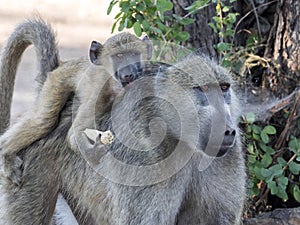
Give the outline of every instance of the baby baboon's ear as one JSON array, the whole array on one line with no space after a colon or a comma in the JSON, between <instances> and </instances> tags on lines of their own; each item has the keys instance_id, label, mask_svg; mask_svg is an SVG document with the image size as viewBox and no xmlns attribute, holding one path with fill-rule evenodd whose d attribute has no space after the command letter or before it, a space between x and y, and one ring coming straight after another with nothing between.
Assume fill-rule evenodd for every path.
<instances>
[{"instance_id":1,"label":"baby baboon's ear","mask_svg":"<svg viewBox=\"0 0 300 225\"><path fill-rule=\"evenodd\" d=\"M143 37L142 40L143 42L147 43L147 60L150 60L152 56L152 44L149 37L147 35Z\"/></svg>"},{"instance_id":2,"label":"baby baboon's ear","mask_svg":"<svg viewBox=\"0 0 300 225\"><path fill-rule=\"evenodd\" d=\"M90 48L89 54L90 60L93 64L98 65L100 65L100 57L103 47L104 46L100 43L96 41L92 41Z\"/></svg>"}]
</instances>

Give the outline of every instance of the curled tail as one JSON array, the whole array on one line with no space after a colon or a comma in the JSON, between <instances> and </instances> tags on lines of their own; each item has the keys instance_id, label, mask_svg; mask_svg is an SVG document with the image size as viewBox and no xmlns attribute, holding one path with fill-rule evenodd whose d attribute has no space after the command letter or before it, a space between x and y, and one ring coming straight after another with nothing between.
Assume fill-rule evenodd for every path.
<instances>
[{"instance_id":1,"label":"curled tail","mask_svg":"<svg viewBox=\"0 0 300 225\"><path fill-rule=\"evenodd\" d=\"M59 58L58 49L54 33L51 27L40 18L28 20L18 25L8 39L2 50L0 62L0 135L8 128L10 120L10 112L17 68L23 53L28 46L32 44L34 45L37 57L38 67L38 72L35 79L42 85L47 77L47 73L55 69L59 66Z\"/></svg>"}]
</instances>

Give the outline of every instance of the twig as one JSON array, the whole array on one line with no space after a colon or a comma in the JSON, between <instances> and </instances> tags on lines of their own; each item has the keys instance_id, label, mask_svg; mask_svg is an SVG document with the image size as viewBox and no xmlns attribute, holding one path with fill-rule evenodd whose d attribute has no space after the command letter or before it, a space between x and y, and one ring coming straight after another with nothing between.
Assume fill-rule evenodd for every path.
<instances>
[{"instance_id":1,"label":"twig","mask_svg":"<svg viewBox=\"0 0 300 225\"><path fill-rule=\"evenodd\" d=\"M290 125L297 113L298 108L300 103L300 91L298 90L295 95L295 102L292 109L290 114L288 118L284 129L281 133L275 145L274 146L275 150L279 150L281 147L289 131L289 129Z\"/></svg>"},{"instance_id":2,"label":"twig","mask_svg":"<svg viewBox=\"0 0 300 225\"><path fill-rule=\"evenodd\" d=\"M275 102L271 103L263 104L266 106L262 107L261 104L259 106L255 105L250 105L245 106L245 112L254 112L258 121L263 121L270 117L275 113L281 110L291 104L296 97L294 96L299 96L300 94L300 89L296 89L289 95Z\"/></svg>"}]
</instances>

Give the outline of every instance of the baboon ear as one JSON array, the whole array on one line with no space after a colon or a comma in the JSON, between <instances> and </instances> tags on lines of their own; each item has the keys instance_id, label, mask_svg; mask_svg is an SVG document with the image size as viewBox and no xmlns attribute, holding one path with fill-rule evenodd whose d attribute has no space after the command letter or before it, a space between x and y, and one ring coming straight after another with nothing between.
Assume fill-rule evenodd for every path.
<instances>
[{"instance_id":1,"label":"baboon ear","mask_svg":"<svg viewBox=\"0 0 300 225\"><path fill-rule=\"evenodd\" d=\"M100 43L96 41L92 41L90 48L89 54L90 60L93 64L98 65L100 65L100 57L103 47L104 46Z\"/></svg>"},{"instance_id":2,"label":"baboon ear","mask_svg":"<svg viewBox=\"0 0 300 225\"><path fill-rule=\"evenodd\" d=\"M150 60L152 56L152 44L149 37L147 35L143 37L142 41L147 43L147 60Z\"/></svg>"}]
</instances>

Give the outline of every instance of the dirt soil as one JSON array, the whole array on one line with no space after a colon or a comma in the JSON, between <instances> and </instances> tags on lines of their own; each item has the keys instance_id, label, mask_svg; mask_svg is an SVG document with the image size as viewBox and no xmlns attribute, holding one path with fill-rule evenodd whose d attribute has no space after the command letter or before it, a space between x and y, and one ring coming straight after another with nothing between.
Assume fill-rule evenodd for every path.
<instances>
[{"instance_id":1,"label":"dirt soil","mask_svg":"<svg viewBox=\"0 0 300 225\"><path fill-rule=\"evenodd\" d=\"M37 15L50 22L57 35L61 59L64 60L80 57L88 54L89 45L92 40L97 40L103 43L111 34L111 29L114 15L116 15L116 11L113 11L109 17L106 13L110 0L28 0L24 1L16 0L0 0L0 49L16 25L26 19ZM13 101L12 112L12 119L14 120L31 107L35 94L36 81L34 83L34 77L36 69L36 62L34 49L30 47L25 52L18 70Z\"/></svg>"}]
</instances>

